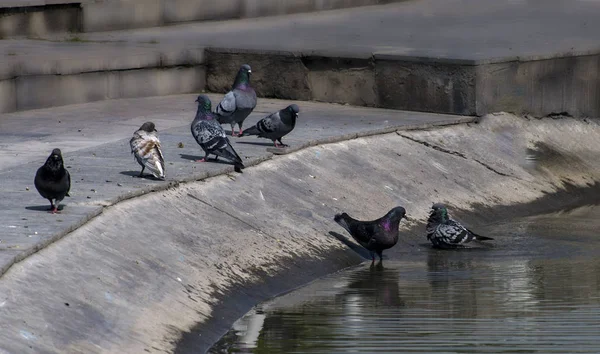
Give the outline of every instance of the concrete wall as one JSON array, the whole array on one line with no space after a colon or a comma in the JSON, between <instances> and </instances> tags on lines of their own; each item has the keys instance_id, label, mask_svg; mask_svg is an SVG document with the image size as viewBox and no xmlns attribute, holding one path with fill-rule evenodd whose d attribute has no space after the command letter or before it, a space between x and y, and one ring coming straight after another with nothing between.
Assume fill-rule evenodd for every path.
<instances>
[{"instance_id":1,"label":"concrete wall","mask_svg":"<svg viewBox=\"0 0 600 354\"><path fill-rule=\"evenodd\" d=\"M407 131L313 147L247 168L243 175L223 175L201 182L188 183L120 203L105 210L102 215L57 242L13 266L0 281L4 330L0 332L0 348L12 353L55 353L74 352L97 353L185 352L198 353L203 351L256 302L328 272L359 262L360 258L327 232L343 232L331 219L340 210L364 218L375 218L396 205L405 205L413 223L402 223L402 242L385 254L389 257L427 257L426 248L407 246L426 243L420 224L434 200L448 203L453 210L471 211L483 220L498 222L500 216L490 207L505 205L503 218L559 208L587 193L561 194L565 187L584 188L600 180L597 141L600 137L600 126L573 119L528 120L506 115L486 116L480 123L423 131ZM407 232L409 226L419 226L416 233ZM537 160L527 159L527 153L539 155ZM527 204L544 197L543 203Z\"/></svg>"},{"instance_id":2,"label":"concrete wall","mask_svg":"<svg viewBox=\"0 0 600 354\"><path fill-rule=\"evenodd\" d=\"M552 58L537 60L524 60L485 64L477 65L477 80L476 84L477 102L477 114L482 115L490 112L503 111L540 116L564 112L580 117L600 117L600 55L588 55Z\"/></svg>"},{"instance_id":3,"label":"concrete wall","mask_svg":"<svg viewBox=\"0 0 600 354\"><path fill-rule=\"evenodd\" d=\"M241 64L248 63L254 68L253 84L260 96L331 102L406 110L481 116L489 113L502 111L539 116L565 112L574 116L600 117L600 55L588 55L540 59L536 58L498 62L428 58L416 58L378 53L373 56L350 53L316 53L225 50L215 48L207 50L206 58L208 67L207 82L208 89L215 92L225 92L229 89L236 72Z\"/></svg>"}]
</instances>

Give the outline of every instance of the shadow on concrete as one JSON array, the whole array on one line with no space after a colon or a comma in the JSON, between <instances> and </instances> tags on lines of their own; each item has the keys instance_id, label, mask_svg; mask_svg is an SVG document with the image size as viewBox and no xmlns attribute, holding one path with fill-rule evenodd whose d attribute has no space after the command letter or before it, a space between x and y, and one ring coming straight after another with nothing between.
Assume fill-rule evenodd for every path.
<instances>
[{"instance_id":1,"label":"shadow on concrete","mask_svg":"<svg viewBox=\"0 0 600 354\"><path fill-rule=\"evenodd\" d=\"M241 141L236 141L237 144L245 144L252 145L263 146L274 147L274 144L271 142L259 142Z\"/></svg>"},{"instance_id":2,"label":"shadow on concrete","mask_svg":"<svg viewBox=\"0 0 600 354\"><path fill-rule=\"evenodd\" d=\"M214 157L210 157L206 162L222 164L228 165L232 165L232 162L226 159L227 158L219 157L217 161ZM194 161L202 159L205 156L201 155L198 155L180 154L180 157L183 159Z\"/></svg>"},{"instance_id":3,"label":"shadow on concrete","mask_svg":"<svg viewBox=\"0 0 600 354\"><path fill-rule=\"evenodd\" d=\"M371 256L370 252L361 246L353 242L348 238L336 232L332 231L328 233L347 246L358 254L362 257L368 260L371 260Z\"/></svg>"},{"instance_id":4,"label":"shadow on concrete","mask_svg":"<svg viewBox=\"0 0 600 354\"><path fill-rule=\"evenodd\" d=\"M25 209L35 211L44 211L46 212L51 210L51 208L49 204L46 204L44 205L26 206ZM59 211L63 210L64 206L60 205L59 205L58 209Z\"/></svg>"},{"instance_id":5,"label":"shadow on concrete","mask_svg":"<svg viewBox=\"0 0 600 354\"><path fill-rule=\"evenodd\" d=\"M137 171L130 170L128 171L121 171L120 174L132 177L158 181L163 181L163 179L157 178L155 177L151 174L144 173L143 176L140 176L140 174L139 170Z\"/></svg>"}]
</instances>

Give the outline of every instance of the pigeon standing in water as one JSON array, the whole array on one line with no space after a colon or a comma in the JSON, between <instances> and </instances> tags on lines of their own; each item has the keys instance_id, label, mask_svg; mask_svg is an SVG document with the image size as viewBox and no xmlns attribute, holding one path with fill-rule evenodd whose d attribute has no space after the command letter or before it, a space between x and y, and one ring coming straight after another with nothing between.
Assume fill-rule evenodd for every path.
<instances>
[{"instance_id":1,"label":"pigeon standing in water","mask_svg":"<svg viewBox=\"0 0 600 354\"><path fill-rule=\"evenodd\" d=\"M257 122L255 126L249 128L243 131L240 136L256 135L259 137L271 139L276 147L283 147L288 146L282 143L281 138L292 131L295 126L299 111L299 107L295 104L293 104L277 112L273 113ZM279 141L279 146L277 142L277 141Z\"/></svg>"},{"instance_id":2,"label":"pigeon standing in water","mask_svg":"<svg viewBox=\"0 0 600 354\"><path fill-rule=\"evenodd\" d=\"M139 130L135 131L130 141L131 152L134 154L136 160L142 167L142 169L139 176L142 177L145 167L149 170L155 178L164 179L165 177L165 165L160 143L154 123L150 122L146 122L141 126Z\"/></svg>"},{"instance_id":3,"label":"pigeon standing in water","mask_svg":"<svg viewBox=\"0 0 600 354\"><path fill-rule=\"evenodd\" d=\"M54 149L46 161L44 165L37 170L34 182L36 188L41 196L49 200L51 204L50 211L52 214L59 213L58 209L59 203L63 200L65 196L69 196L71 182L69 173L64 167L61 151L60 149Z\"/></svg>"},{"instance_id":4,"label":"pigeon standing in water","mask_svg":"<svg viewBox=\"0 0 600 354\"><path fill-rule=\"evenodd\" d=\"M235 79L232 90L227 93L216 108L217 119L220 124L230 123L232 130L232 136L236 136L233 125L238 124L239 128L239 134L242 134L242 126L244 121L250 114L256 106L257 102L256 94L254 90L250 85L250 80L251 68L248 64L244 64L240 68Z\"/></svg>"},{"instance_id":5,"label":"pigeon standing in water","mask_svg":"<svg viewBox=\"0 0 600 354\"><path fill-rule=\"evenodd\" d=\"M475 239L480 241L487 240L493 240L493 238L483 236L476 234L456 221L450 219L447 209L442 203L434 203L431 209L429 218L426 227L427 237L433 245L434 247L445 248L454 248L461 247L463 244L468 243Z\"/></svg>"},{"instance_id":6,"label":"pigeon standing in water","mask_svg":"<svg viewBox=\"0 0 600 354\"><path fill-rule=\"evenodd\" d=\"M382 262L382 254L383 250L391 248L398 242L399 232L399 225L402 218L406 216L406 210L399 206L392 209L385 215L377 220L369 221L361 221L354 219L345 213L335 215L334 220L348 232L361 246L370 251L372 258L372 264L375 260L375 254L376 252Z\"/></svg>"},{"instance_id":7,"label":"pigeon standing in water","mask_svg":"<svg viewBox=\"0 0 600 354\"><path fill-rule=\"evenodd\" d=\"M215 115L211 111L211 100L205 95L201 95L197 97L198 107L196 116L191 125L191 132L197 142L205 152L205 157L197 162L205 162L208 158L209 154L215 154L215 162L219 156L233 161L234 165L235 171L241 173L244 166L241 159L231 145L229 140L226 135L224 130L218 122Z\"/></svg>"}]
</instances>

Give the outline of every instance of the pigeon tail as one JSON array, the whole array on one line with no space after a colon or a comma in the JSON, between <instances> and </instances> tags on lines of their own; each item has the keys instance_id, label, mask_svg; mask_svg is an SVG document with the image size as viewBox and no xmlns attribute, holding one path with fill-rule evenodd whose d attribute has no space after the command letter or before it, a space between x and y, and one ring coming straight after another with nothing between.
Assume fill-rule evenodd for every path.
<instances>
[{"instance_id":1,"label":"pigeon tail","mask_svg":"<svg viewBox=\"0 0 600 354\"><path fill-rule=\"evenodd\" d=\"M347 231L350 233L351 233L349 223L348 225L347 218L349 218L348 214L344 213L341 214L336 214L334 217L334 221L337 223Z\"/></svg>"},{"instance_id":2,"label":"pigeon tail","mask_svg":"<svg viewBox=\"0 0 600 354\"><path fill-rule=\"evenodd\" d=\"M255 135L259 135L260 133L260 132L257 127L258 126L253 126L249 128L244 130L240 135L240 137L245 136Z\"/></svg>"},{"instance_id":3,"label":"pigeon tail","mask_svg":"<svg viewBox=\"0 0 600 354\"><path fill-rule=\"evenodd\" d=\"M489 237L480 235L475 233L470 230L468 230L470 233L474 235L475 239L480 241L489 240L494 240L494 238Z\"/></svg>"}]
</instances>

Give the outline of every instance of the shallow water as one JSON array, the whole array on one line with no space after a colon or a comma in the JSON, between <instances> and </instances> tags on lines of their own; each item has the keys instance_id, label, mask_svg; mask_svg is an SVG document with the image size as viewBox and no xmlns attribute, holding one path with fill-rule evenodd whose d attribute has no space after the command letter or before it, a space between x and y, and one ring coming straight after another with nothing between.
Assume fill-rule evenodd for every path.
<instances>
[{"instance_id":1,"label":"shallow water","mask_svg":"<svg viewBox=\"0 0 600 354\"><path fill-rule=\"evenodd\" d=\"M281 353L372 353L449 352L456 353L509 352L570 353L581 352L600 353L600 238L597 231L600 225L600 207L586 207L565 212L521 219L486 227L486 234L496 238L491 247L467 250L435 250L423 245L418 245L418 251L402 260L388 259L381 265L370 266L368 262L316 281L307 286L262 304L235 323L231 331L208 352Z\"/></svg>"}]
</instances>

